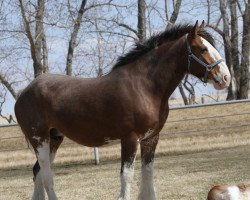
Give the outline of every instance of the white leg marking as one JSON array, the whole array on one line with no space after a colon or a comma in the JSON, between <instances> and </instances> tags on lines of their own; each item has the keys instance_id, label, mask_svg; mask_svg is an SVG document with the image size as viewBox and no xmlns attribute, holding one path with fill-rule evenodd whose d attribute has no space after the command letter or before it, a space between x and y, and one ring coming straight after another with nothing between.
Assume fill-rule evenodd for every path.
<instances>
[{"instance_id":1,"label":"white leg marking","mask_svg":"<svg viewBox=\"0 0 250 200\"><path fill-rule=\"evenodd\" d=\"M236 186L231 186L227 188L228 191L228 195L230 199L231 200L241 200L240 195L241 197L240 192L240 191L238 187Z\"/></svg>"},{"instance_id":2,"label":"white leg marking","mask_svg":"<svg viewBox=\"0 0 250 200\"><path fill-rule=\"evenodd\" d=\"M123 167L123 172L122 172L120 177L121 183L121 191L118 200L130 200L130 193L131 187L131 183L133 179L134 173L134 164L126 163L125 163Z\"/></svg>"},{"instance_id":3,"label":"white leg marking","mask_svg":"<svg viewBox=\"0 0 250 200\"><path fill-rule=\"evenodd\" d=\"M40 170L43 183L44 186L48 195L49 200L57 200L57 198L53 188L53 178L50 166L50 150L49 143L47 142L43 142L37 149L37 158L40 166Z\"/></svg>"},{"instance_id":4,"label":"white leg marking","mask_svg":"<svg viewBox=\"0 0 250 200\"><path fill-rule=\"evenodd\" d=\"M140 192L138 198L138 200L156 200L156 196L155 191L153 177L153 162L150 163L146 165L143 164L142 166L141 173L141 181Z\"/></svg>"},{"instance_id":5,"label":"white leg marking","mask_svg":"<svg viewBox=\"0 0 250 200\"><path fill-rule=\"evenodd\" d=\"M151 136L155 131L154 129L148 129L148 130L143 137L143 138L140 139L139 142L142 140L144 140Z\"/></svg>"},{"instance_id":6,"label":"white leg marking","mask_svg":"<svg viewBox=\"0 0 250 200\"><path fill-rule=\"evenodd\" d=\"M32 137L35 141L36 139L39 143L41 138L37 136L35 136Z\"/></svg>"},{"instance_id":7,"label":"white leg marking","mask_svg":"<svg viewBox=\"0 0 250 200\"><path fill-rule=\"evenodd\" d=\"M55 152L51 152L50 155L50 162L52 163L54 161L55 157Z\"/></svg>"},{"instance_id":8,"label":"white leg marking","mask_svg":"<svg viewBox=\"0 0 250 200\"><path fill-rule=\"evenodd\" d=\"M45 200L45 193L42 181L41 175L40 172L41 174L40 170L36 176L34 183L34 190L32 198L32 200Z\"/></svg>"}]
</instances>

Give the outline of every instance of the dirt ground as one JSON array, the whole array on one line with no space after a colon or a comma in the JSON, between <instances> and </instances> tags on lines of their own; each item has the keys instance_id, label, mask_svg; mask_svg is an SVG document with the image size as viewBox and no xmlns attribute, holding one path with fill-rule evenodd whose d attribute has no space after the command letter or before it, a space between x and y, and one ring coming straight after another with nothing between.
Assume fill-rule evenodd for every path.
<instances>
[{"instance_id":1,"label":"dirt ground","mask_svg":"<svg viewBox=\"0 0 250 200\"><path fill-rule=\"evenodd\" d=\"M214 184L225 184L246 182L250 180L250 155L250 118L248 112L250 109L250 103L242 103L231 105L179 110L171 110L168 121L161 132L160 141L156 150L155 171L155 176L158 199L171 200L204 200L208 191ZM120 184L119 179L120 159L120 145L118 144L98 149L100 150L101 164L98 166L93 165L93 149L74 144L70 140L66 140L59 150L53 167L55 186L59 199L75 200L84 199L88 200L95 199L105 200L106 199L116 199L119 192ZM31 198L33 188L32 175L32 166L35 161L35 157L32 150L27 150L27 144L18 126L8 128L0 128L0 200L13 199L22 200ZM140 178L139 174L140 170L140 160L138 155L132 193L132 200L135 199L138 193Z\"/></svg>"},{"instance_id":2,"label":"dirt ground","mask_svg":"<svg viewBox=\"0 0 250 200\"><path fill-rule=\"evenodd\" d=\"M155 177L158 199L167 200L204 200L208 191L214 184L229 184L246 182L250 180L250 146L242 146L231 149L218 150L187 154L158 156L155 161ZM73 162L53 165L55 188L59 199L64 200L77 200L81 199L92 200L105 200L116 199L119 192L120 185L119 180L119 173L120 163L117 159L102 162L98 167L90 163L78 162ZM0 200L10 199L25 200L31 198L33 187L31 166L24 166L20 167L15 167L0 170ZM139 171L140 165L138 161L136 164L135 177L133 182L132 199L136 199L139 187Z\"/></svg>"}]
</instances>

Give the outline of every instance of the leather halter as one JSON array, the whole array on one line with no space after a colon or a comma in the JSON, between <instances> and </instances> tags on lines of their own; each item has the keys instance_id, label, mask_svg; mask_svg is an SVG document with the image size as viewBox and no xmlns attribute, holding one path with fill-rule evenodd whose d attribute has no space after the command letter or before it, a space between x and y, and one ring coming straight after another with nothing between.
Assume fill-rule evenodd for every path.
<instances>
[{"instance_id":1,"label":"leather halter","mask_svg":"<svg viewBox=\"0 0 250 200\"><path fill-rule=\"evenodd\" d=\"M190 45L189 46L187 35L189 34L186 34L185 37L186 37L186 41L188 53L188 71L190 74L190 67L191 59L193 59L204 67L205 67L206 71L204 77L202 78L201 79L202 82L207 83L208 81L208 72L210 71L217 65L223 61L223 59L220 59L215 62L211 64L207 64L201 60L196 56L192 53Z\"/></svg>"}]
</instances>

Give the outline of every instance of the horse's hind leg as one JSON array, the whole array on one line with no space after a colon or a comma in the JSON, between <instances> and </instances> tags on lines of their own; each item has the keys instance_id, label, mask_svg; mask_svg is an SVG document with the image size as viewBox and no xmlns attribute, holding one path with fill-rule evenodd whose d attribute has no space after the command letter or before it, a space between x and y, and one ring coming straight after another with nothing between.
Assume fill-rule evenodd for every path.
<instances>
[{"instance_id":1,"label":"horse's hind leg","mask_svg":"<svg viewBox=\"0 0 250 200\"><path fill-rule=\"evenodd\" d=\"M54 186L53 182L53 178L51 169L50 154L50 146L49 141L45 140L36 148L36 154L38 162L40 167L39 174L41 177L43 185L47 193L48 197L49 200L55 200L57 199L53 186Z\"/></svg>"},{"instance_id":2,"label":"horse's hind leg","mask_svg":"<svg viewBox=\"0 0 250 200\"><path fill-rule=\"evenodd\" d=\"M44 188L42 178L42 176L39 163L38 160L37 160L33 168L33 172L34 176L33 181L34 179L34 191L32 199L35 200L44 200L45 198ZM50 132L50 150L49 157L50 163L52 163L55 157L56 152L62 142L64 137L56 130L55 129L51 129ZM49 198L55 198L54 195L50 195L51 191L50 191L51 189L47 189L47 188L51 188L51 186L49 187L45 187L48 194L48 196L53 196ZM52 187L53 185L53 183L52 181ZM52 192L53 191L53 187L52 188Z\"/></svg>"},{"instance_id":3,"label":"horse's hind leg","mask_svg":"<svg viewBox=\"0 0 250 200\"><path fill-rule=\"evenodd\" d=\"M42 178L40 174L40 166L38 162L37 160L33 168L33 172L34 178L33 177L34 185L34 191L32 196L32 200L44 200L45 198L45 193L42 181Z\"/></svg>"}]
</instances>

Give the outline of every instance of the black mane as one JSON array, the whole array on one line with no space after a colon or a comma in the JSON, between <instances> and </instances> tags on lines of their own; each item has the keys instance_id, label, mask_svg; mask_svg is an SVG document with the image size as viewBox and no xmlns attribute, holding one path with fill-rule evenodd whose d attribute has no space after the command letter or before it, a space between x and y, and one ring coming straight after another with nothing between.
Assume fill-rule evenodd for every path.
<instances>
[{"instance_id":1,"label":"black mane","mask_svg":"<svg viewBox=\"0 0 250 200\"><path fill-rule=\"evenodd\" d=\"M136 43L134 44L134 48L124 55L118 57L116 64L114 65L112 70L127 64L133 61L138 59L140 57L156 47L161 45L166 42L175 40L190 32L193 27L192 25L186 24L182 25L178 24L180 25L175 25L170 28L169 28L164 31L152 36L144 42L142 43ZM199 33L199 35L206 39L210 44L214 46L214 40L210 34L206 31L204 30Z\"/></svg>"}]
</instances>

